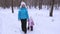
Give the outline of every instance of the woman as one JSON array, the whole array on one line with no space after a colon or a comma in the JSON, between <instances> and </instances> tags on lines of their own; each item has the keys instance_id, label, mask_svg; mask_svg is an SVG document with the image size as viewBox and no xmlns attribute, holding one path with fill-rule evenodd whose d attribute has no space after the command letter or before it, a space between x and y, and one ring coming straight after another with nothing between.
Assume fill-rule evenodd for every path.
<instances>
[{"instance_id":1,"label":"woman","mask_svg":"<svg viewBox=\"0 0 60 34\"><path fill-rule=\"evenodd\" d=\"M18 12L18 20L20 21L21 19L21 23L22 31L26 34L27 32L27 26L26 28L27 24L27 19L29 18L28 13L25 2L21 2L21 4L20 8Z\"/></svg>"}]
</instances>

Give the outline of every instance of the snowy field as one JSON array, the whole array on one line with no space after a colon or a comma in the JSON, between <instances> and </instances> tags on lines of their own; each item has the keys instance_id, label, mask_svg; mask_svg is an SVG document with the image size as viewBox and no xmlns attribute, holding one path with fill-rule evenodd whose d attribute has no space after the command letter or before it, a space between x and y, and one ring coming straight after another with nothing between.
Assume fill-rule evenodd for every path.
<instances>
[{"instance_id":1,"label":"snowy field","mask_svg":"<svg viewBox=\"0 0 60 34\"><path fill-rule=\"evenodd\" d=\"M51 10L46 10L48 9L44 8L40 10L33 8L32 9L28 9L29 16L32 16L33 19L35 24L34 27L34 31L28 31L27 34L60 34L60 8L59 10L55 10L54 8L53 17L49 17L49 11ZM21 29L21 24L19 20L18 22L18 9L16 8L14 8L14 12L13 15L10 8L8 8L4 9L0 7L0 34L24 34Z\"/></svg>"}]
</instances>

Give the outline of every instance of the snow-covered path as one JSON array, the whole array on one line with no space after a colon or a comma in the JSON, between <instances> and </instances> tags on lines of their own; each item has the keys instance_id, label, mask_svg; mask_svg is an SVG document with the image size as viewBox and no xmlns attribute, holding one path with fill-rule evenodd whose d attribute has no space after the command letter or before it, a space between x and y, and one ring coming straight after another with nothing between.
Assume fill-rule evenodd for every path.
<instances>
[{"instance_id":1,"label":"snow-covered path","mask_svg":"<svg viewBox=\"0 0 60 34\"><path fill-rule=\"evenodd\" d=\"M32 31L28 31L27 34L60 34L60 10L54 10L53 17L49 17L49 10L44 9L40 10L32 8L33 9L28 9L30 17L31 15L33 19L35 24L34 27L34 31L30 32ZM11 13L11 9L6 9L8 8L4 9L0 8L0 34L23 34L23 32L21 30L21 26L20 21L18 21L17 17L18 19L18 9L15 9L13 14Z\"/></svg>"}]
</instances>

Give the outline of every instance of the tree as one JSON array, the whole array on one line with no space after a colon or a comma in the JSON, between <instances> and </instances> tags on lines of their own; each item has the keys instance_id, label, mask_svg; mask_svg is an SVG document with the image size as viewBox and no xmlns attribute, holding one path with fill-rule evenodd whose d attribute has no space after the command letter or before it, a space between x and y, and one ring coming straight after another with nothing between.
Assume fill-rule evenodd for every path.
<instances>
[{"instance_id":1,"label":"tree","mask_svg":"<svg viewBox=\"0 0 60 34\"><path fill-rule=\"evenodd\" d=\"M43 0L39 0L39 10L43 8L42 7Z\"/></svg>"},{"instance_id":2,"label":"tree","mask_svg":"<svg viewBox=\"0 0 60 34\"><path fill-rule=\"evenodd\" d=\"M34 6L36 9L37 5L37 0L35 0L34 2Z\"/></svg>"},{"instance_id":3,"label":"tree","mask_svg":"<svg viewBox=\"0 0 60 34\"><path fill-rule=\"evenodd\" d=\"M13 6L13 0L12 1L12 13L14 13Z\"/></svg>"},{"instance_id":4,"label":"tree","mask_svg":"<svg viewBox=\"0 0 60 34\"><path fill-rule=\"evenodd\" d=\"M52 0L51 5L50 17L54 16L53 15L53 10L54 4L54 0Z\"/></svg>"}]
</instances>

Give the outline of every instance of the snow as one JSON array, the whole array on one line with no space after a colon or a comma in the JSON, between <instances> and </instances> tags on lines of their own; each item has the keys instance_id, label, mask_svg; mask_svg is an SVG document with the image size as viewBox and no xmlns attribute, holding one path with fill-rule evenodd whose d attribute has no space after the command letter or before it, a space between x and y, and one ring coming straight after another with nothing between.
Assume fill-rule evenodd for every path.
<instances>
[{"instance_id":1,"label":"snow","mask_svg":"<svg viewBox=\"0 0 60 34\"><path fill-rule=\"evenodd\" d=\"M28 8L29 17L30 15L33 19L35 24L34 26L34 30L32 31L28 31L27 34L60 34L60 8L59 10L55 10L54 8L53 17L50 17L49 14L50 10L48 10L45 8L44 8L40 10L39 11L36 7L36 9L34 8L30 9ZM11 12L11 8L8 8L4 9L0 7L0 34L24 34L21 29L21 24L19 20L18 22L18 9L16 8L14 8L14 13Z\"/></svg>"}]
</instances>

